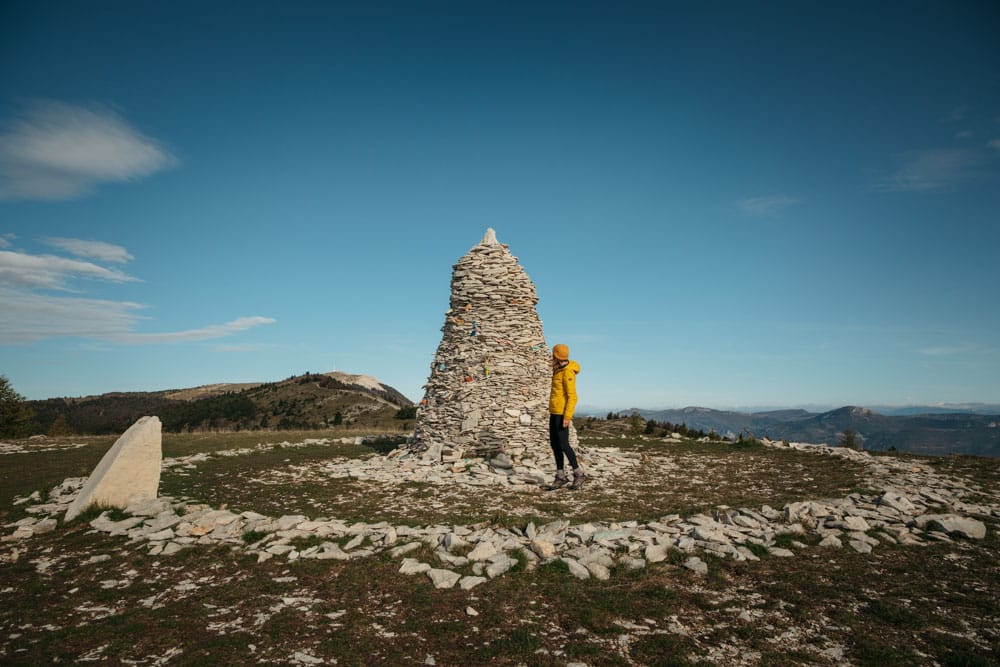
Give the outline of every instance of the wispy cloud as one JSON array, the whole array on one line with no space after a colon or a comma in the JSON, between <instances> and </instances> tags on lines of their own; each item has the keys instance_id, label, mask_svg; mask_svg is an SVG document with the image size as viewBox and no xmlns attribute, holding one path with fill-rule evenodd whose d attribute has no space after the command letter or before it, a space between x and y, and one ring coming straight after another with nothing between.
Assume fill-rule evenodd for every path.
<instances>
[{"instance_id":1,"label":"wispy cloud","mask_svg":"<svg viewBox=\"0 0 1000 667\"><path fill-rule=\"evenodd\" d=\"M932 346L919 349L919 353L926 356L932 356L936 357L945 356L952 356L987 352L988 350L981 345L973 344L959 344L955 345Z\"/></svg>"},{"instance_id":2,"label":"wispy cloud","mask_svg":"<svg viewBox=\"0 0 1000 667\"><path fill-rule=\"evenodd\" d=\"M11 239L15 238L13 234L4 234L0 236L0 249L12 247Z\"/></svg>"},{"instance_id":3,"label":"wispy cloud","mask_svg":"<svg viewBox=\"0 0 1000 667\"><path fill-rule=\"evenodd\" d=\"M51 255L38 255L2 250L0 254L0 338L0 344L24 343L58 337L76 337L122 344L171 344L222 338L259 326L274 323L274 319L260 316L242 317L223 323L179 331L147 333L136 331L146 306L133 302L50 294L52 290L77 292L80 279L98 280L110 283L137 282L135 278L117 269L103 267L95 263ZM93 244L80 247L68 243L68 248L103 255L112 262L133 258L123 247L97 242L84 242Z\"/></svg>"},{"instance_id":4,"label":"wispy cloud","mask_svg":"<svg viewBox=\"0 0 1000 667\"><path fill-rule=\"evenodd\" d=\"M877 190L888 192L924 192L946 190L964 182L977 179L982 175L979 169L985 159L978 150L970 149L934 149L915 152L905 157L903 165L892 174L882 179L876 185Z\"/></svg>"},{"instance_id":5,"label":"wispy cloud","mask_svg":"<svg viewBox=\"0 0 1000 667\"><path fill-rule=\"evenodd\" d=\"M957 106L951 110L942 118L943 122L950 123L955 123L963 121L966 117L969 110L967 106Z\"/></svg>"},{"instance_id":6,"label":"wispy cloud","mask_svg":"<svg viewBox=\"0 0 1000 667\"><path fill-rule=\"evenodd\" d=\"M113 263L127 263L134 258L124 247L106 242L58 237L48 237L40 240L45 244L65 251L75 256Z\"/></svg>"},{"instance_id":7,"label":"wispy cloud","mask_svg":"<svg viewBox=\"0 0 1000 667\"><path fill-rule=\"evenodd\" d=\"M271 324L275 322L273 318L254 316L239 318L223 324L206 326L201 328L167 333L146 333L124 332L105 337L109 340L117 342L133 344L164 343L171 343L200 341L225 337L261 325Z\"/></svg>"},{"instance_id":8,"label":"wispy cloud","mask_svg":"<svg viewBox=\"0 0 1000 667\"><path fill-rule=\"evenodd\" d=\"M103 106L84 107L53 101L36 102L20 117L7 123L0 137L0 200L56 200L71 199L87 194L100 184L135 180L175 165L178 161L160 142L145 135L127 123L119 114Z\"/></svg>"},{"instance_id":9,"label":"wispy cloud","mask_svg":"<svg viewBox=\"0 0 1000 667\"><path fill-rule=\"evenodd\" d=\"M758 217L772 217L778 215L786 209L801 202L799 198L784 195L771 195L747 198L740 200L737 204L741 211L748 215Z\"/></svg>"},{"instance_id":10,"label":"wispy cloud","mask_svg":"<svg viewBox=\"0 0 1000 667\"><path fill-rule=\"evenodd\" d=\"M33 255L21 252L2 250L0 254L0 285L30 288L63 290L68 289L68 282L77 278L95 279L113 282L134 282L138 280L116 269L109 269L90 262L49 255Z\"/></svg>"},{"instance_id":11,"label":"wispy cloud","mask_svg":"<svg viewBox=\"0 0 1000 667\"><path fill-rule=\"evenodd\" d=\"M245 344L217 344L212 347L213 351L225 353L249 353L272 349L278 347L274 344L260 343L247 343Z\"/></svg>"},{"instance_id":12,"label":"wispy cloud","mask_svg":"<svg viewBox=\"0 0 1000 667\"><path fill-rule=\"evenodd\" d=\"M0 306L5 314L0 320L0 343L22 343L56 337L77 337L103 339L131 331L139 319L138 311L143 309L142 304L96 299L55 296L4 287L0 287Z\"/></svg>"}]
</instances>

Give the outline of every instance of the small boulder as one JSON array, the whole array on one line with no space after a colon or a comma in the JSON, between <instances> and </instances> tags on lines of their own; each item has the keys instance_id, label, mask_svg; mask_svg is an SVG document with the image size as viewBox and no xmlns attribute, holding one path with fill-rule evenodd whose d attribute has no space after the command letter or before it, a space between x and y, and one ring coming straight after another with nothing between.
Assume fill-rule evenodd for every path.
<instances>
[{"instance_id":1,"label":"small boulder","mask_svg":"<svg viewBox=\"0 0 1000 667\"><path fill-rule=\"evenodd\" d=\"M700 575L706 575L708 572L708 565L697 556L692 556L685 560L682 566Z\"/></svg>"},{"instance_id":2,"label":"small boulder","mask_svg":"<svg viewBox=\"0 0 1000 667\"><path fill-rule=\"evenodd\" d=\"M450 570L444 569L432 568L427 570L427 574L436 588L440 589L451 588L461 579L461 575Z\"/></svg>"},{"instance_id":3,"label":"small boulder","mask_svg":"<svg viewBox=\"0 0 1000 667\"><path fill-rule=\"evenodd\" d=\"M917 526L927 530L948 533L957 533L967 538L974 539L983 539L986 534L985 524L977 520L952 514L939 514L935 515L925 515L917 518Z\"/></svg>"}]
</instances>

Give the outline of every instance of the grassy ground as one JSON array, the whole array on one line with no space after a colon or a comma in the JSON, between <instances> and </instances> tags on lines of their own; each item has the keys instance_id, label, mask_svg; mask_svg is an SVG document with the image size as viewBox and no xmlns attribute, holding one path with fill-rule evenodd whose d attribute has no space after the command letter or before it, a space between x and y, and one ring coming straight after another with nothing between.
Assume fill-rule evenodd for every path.
<instances>
[{"instance_id":1,"label":"grassy ground","mask_svg":"<svg viewBox=\"0 0 1000 667\"><path fill-rule=\"evenodd\" d=\"M385 520L413 525L436 523L471 523L498 516L519 524L565 518L580 522L598 520L651 520L667 514L692 514L721 505L758 507L765 504L779 507L792 500L842 496L864 485L861 467L846 461L827 461L821 474L810 473L816 457L801 452L715 443L684 442L677 444L619 440L588 443L597 446L615 445L647 455L647 464L610 484L593 483L583 494L489 493L462 487L445 487L424 483L395 484L330 478L326 466L330 461L372 455L371 449L361 446L280 448L244 457L215 459L201 463L188 475L184 470L164 475L162 493L271 514L303 514L372 522Z\"/></svg>"},{"instance_id":2,"label":"grassy ground","mask_svg":"<svg viewBox=\"0 0 1000 667\"><path fill-rule=\"evenodd\" d=\"M738 563L710 558L707 578L681 568L677 556L634 573L615 569L609 582L577 581L558 563L508 574L468 592L434 590L424 575L403 576L387 553L354 562L272 560L262 564L229 548L197 547L168 558L147 556L123 539L90 534L87 525L76 523L22 543L17 562L0 562L0 664L37 664L95 659L119 665L124 659L148 664L167 657L170 665L286 663L309 656L342 664L423 664L429 655L439 664L562 665L575 661L591 665L836 664L838 656L856 665L988 665L1000 662L1000 560L997 522L989 522L987 539L908 547L879 545L871 555L797 546L797 557ZM190 470L165 472L162 490L240 509L402 523L483 520L523 521L530 517L642 519L673 513L687 514L720 504L749 507L845 494L865 483L862 469L839 460L795 452L687 442L676 444L615 440L614 445L639 451L649 457L641 472L571 494L518 494L497 504L481 493L452 498L429 484L393 490L351 480L322 480L321 469L328 460L372 455L369 448L357 446L282 448L240 457L211 459ZM0 515L5 523L22 515L12 499L90 472L112 439L71 450L0 456ZM250 446L262 441L302 440L284 432L266 437L233 434L195 440L165 439L165 456ZM983 458L926 460L980 486L997 478L1000 462ZM427 548L411 556L435 562Z\"/></svg>"}]
</instances>

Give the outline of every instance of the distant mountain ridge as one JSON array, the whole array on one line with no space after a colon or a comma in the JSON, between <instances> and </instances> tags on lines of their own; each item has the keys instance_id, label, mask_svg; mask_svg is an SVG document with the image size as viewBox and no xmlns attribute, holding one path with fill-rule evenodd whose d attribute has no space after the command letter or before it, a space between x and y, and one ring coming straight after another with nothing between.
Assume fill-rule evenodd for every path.
<instances>
[{"instance_id":1,"label":"distant mountain ridge","mask_svg":"<svg viewBox=\"0 0 1000 667\"><path fill-rule=\"evenodd\" d=\"M835 444L847 428L859 434L866 450L896 450L931 455L964 454L1000 457L1000 414L987 415L963 412L885 415L863 407L847 406L831 411L814 413L799 409L779 410L749 413L716 410L698 407L664 410L637 410L644 418L686 426L706 431L713 430L722 435L746 433L777 440Z\"/></svg>"},{"instance_id":2,"label":"distant mountain ridge","mask_svg":"<svg viewBox=\"0 0 1000 667\"><path fill-rule=\"evenodd\" d=\"M143 415L159 415L166 431L276 429L315 429L350 423L357 426L403 426L402 422L392 421L401 408L413 407L413 403L399 391L371 376L331 372L296 376L275 382L249 383L224 383L152 392L117 392L77 398L57 398L27 402L41 431L46 433L103 434L122 432Z\"/></svg>"}]
</instances>

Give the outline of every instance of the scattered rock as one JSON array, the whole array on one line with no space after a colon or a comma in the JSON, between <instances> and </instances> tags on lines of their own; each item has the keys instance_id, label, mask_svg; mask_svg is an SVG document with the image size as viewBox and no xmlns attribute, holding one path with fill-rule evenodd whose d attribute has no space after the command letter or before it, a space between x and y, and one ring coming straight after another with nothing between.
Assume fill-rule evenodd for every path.
<instances>
[{"instance_id":1,"label":"scattered rock","mask_svg":"<svg viewBox=\"0 0 1000 667\"><path fill-rule=\"evenodd\" d=\"M570 574L579 579L587 579L591 576L589 570L575 559L567 557L564 557L560 559L568 566Z\"/></svg>"},{"instance_id":2,"label":"scattered rock","mask_svg":"<svg viewBox=\"0 0 1000 667\"><path fill-rule=\"evenodd\" d=\"M985 524L977 520L952 514L936 514L917 517L916 525L923 529L942 532L947 534L956 533L971 539L983 539L986 534Z\"/></svg>"},{"instance_id":3,"label":"scattered rock","mask_svg":"<svg viewBox=\"0 0 1000 667\"><path fill-rule=\"evenodd\" d=\"M436 588L442 589L447 588L452 588L461 579L461 575L450 570L433 568L429 568L426 572Z\"/></svg>"},{"instance_id":4,"label":"scattered rock","mask_svg":"<svg viewBox=\"0 0 1000 667\"><path fill-rule=\"evenodd\" d=\"M411 558L407 558L403 560L398 571L402 574L406 574L411 575L429 571L432 567L430 565Z\"/></svg>"},{"instance_id":5,"label":"scattered rock","mask_svg":"<svg viewBox=\"0 0 1000 667\"><path fill-rule=\"evenodd\" d=\"M693 556L686 559L683 564L684 567L700 575L707 575L708 571L708 565L697 556Z\"/></svg>"}]
</instances>

